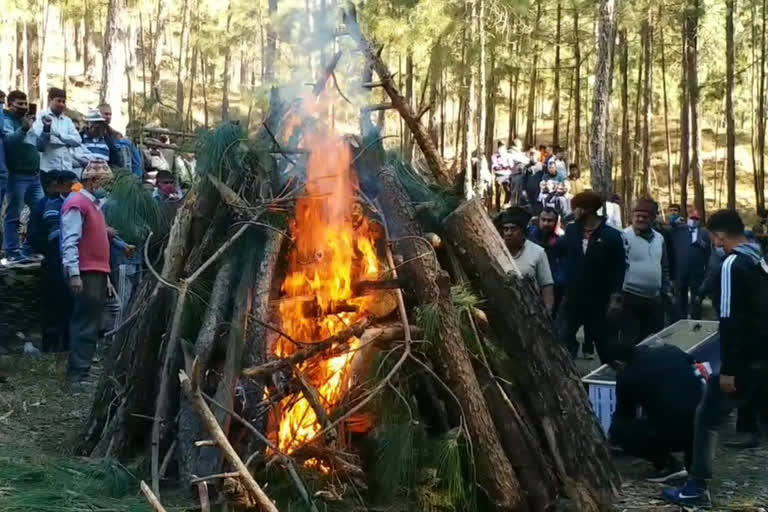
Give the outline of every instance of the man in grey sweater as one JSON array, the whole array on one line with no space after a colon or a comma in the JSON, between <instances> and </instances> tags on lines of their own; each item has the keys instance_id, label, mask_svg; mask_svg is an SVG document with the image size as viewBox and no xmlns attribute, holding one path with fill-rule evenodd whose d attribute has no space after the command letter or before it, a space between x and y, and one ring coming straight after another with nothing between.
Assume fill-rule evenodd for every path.
<instances>
[{"instance_id":1,"label":"man in grey sweater","mask_svg":"<svg viewBox=\"0 0 768 512\"><path fill-rule=\"evenodd\" d=\"M635 344L664 327L664 301L672 300L669 279L669 268L667 256L667 248L661 233L652 229L651 224L655 214L655 203L649 199L639 199L634 206L632 214L632 225L622 231L627 261L627 268L623 285L623 302L621 328L622 337Z\"/></svg>"}]
</instances>

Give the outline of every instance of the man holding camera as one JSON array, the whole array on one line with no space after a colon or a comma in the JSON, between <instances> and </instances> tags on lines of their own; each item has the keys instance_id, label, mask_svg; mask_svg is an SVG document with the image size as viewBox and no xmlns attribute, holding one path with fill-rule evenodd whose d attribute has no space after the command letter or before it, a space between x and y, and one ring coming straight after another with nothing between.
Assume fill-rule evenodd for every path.
<instances>
[{"instance_id":1,"label":"man holding camera","mask_svg":"<svg viewBox=\"0 0 768 512\"><path fill-rule=\"evenodd\" d=\"M36 136L31 129L34 121L34 113L29 111L26 94L15 89L8 94L8 109L4 114L2 128L8 171L8 205L6 211L4 245L8 266L22 266L32 264L42 259L30 252L30 248L27 242L21 248L19 238L20 216L24 203L31 209L43 196L39 175L40 158L36 145Z\"/></svg>"}]
</instances>

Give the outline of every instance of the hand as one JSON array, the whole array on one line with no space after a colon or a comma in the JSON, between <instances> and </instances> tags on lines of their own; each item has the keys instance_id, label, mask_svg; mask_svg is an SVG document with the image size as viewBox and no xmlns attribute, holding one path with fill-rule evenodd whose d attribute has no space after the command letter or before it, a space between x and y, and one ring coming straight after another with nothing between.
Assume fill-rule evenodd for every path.
<instances>
[{"instance_id":1,"label":"hand","mask_svg":"<svg viewBox=\"0 0 768 512\"><path fill-rule=\"evenodd\" d=\"M735 377L721 374L719 382L721 389L724 393L731 394L736 392Z\"/></svg>"},{"instance_id":2,"label":"hand","mask_svg":"<svg viewBox=\"0 0 768 512\"><path fill-rule=\"evenodd\" d=\"M611 296L610 300L606 314L609 319L613 321L618 320L621 314L623 307L623 302L622 298L620 294L615 294Z\"/></svg>"},{"instance_id":3,"label":"hand","mask_svg":"<svg viewBox=\"0 0 768 512\"><path fill-rule=\"evenodd\" d=\"M135 255L136 248L134 245L128 245L127 244L124 250L124 254L127 258L131 258Z\"/></svg>"},{"instance_id":4,"label":"hand","mask_svg":"<svg viewBox=\"0 0 768 512\"><path fill-rule=\"evenodd\" d=\"M25 131L29 130L32 126L34 122L34 116L30 115L27 115L23 117L22 122L22 127Z\"/></svg>"},{"instance_id":5,"label":"hand","mask_svg":"<svg viewBox=\"0 0 768 512\"><path fill-rule=\"evenodd\" d=\"M52 124L52 119L51 117L46 115L47 116L43 116L42 120L43 126L44 131L49 132L50 132Z\"/></svg>"},{"instance_id":6,"label":"hand","mask_svg":"<svg viewBox=\"0 0 768 512\"><path fill-rule=\"evenodd\" d=\"M82 280L80 276L71 276L70 279L70 290L74 296L79 296L82 292L83 288L83 284Z\"/></svg>"},{"instance_id":7,"label":"hand","mask_svg":"<svg viewBox=\"0 0 768 512\"><path fill-rule=\"evenodd\" d=\"M115 228L107 226L107 233L109 238L114 238L116 235L117 237L117 232Z\"/></svg>"}]
</instances>

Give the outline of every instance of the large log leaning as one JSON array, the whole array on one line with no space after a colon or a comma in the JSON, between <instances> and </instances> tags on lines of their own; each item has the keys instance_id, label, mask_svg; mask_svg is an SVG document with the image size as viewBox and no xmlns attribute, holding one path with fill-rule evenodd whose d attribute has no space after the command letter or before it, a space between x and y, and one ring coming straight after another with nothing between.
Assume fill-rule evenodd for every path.
<instances>
[{"instance_id":1,"label":"large log leaning","mask_svg":"<svg viewBox=\"0 0 768 512\"><path fill-rule=\"evenodd\" d=\"M571 359L564 348L555 340L550 319L532 282L520 277L514 261L484 208L477 199L462 204L444 222L448 238L469 274L473 276L486 297L502 314L492 315L492 324L496 324L496 331L509 333L501 342L504 350L520 363L516 366L517 386L529 418L535 418L536 429L566 493L582 511L597 510L611 502L620 484L620 479L611 461L604 437L593 414Z\"/></svg>"},{"instance_id":2,"label":"large log leaning","mask_svg":"<svg viewBox=\"0 0 768 512\"><path fill-rule=\"evenodd\" d=\"M497 511L516 511L529 509L514 470L503 449L474 371L469 353L462 339L458 316L452 302L448 275L434 259L416 258L423 250L415 240L404 240L396 244L395 250L406 260L413 260L403 266L402 270L420 304L435 306L440 319L438 336L432 345L432 361L437 372L445 381L459 401L473 446L476 466L480 485L484 488ZM394 173L382 165L378 170L379 201L387 219L391 237L395 239L408 236L422 237L423 233L413 219L415 214L406 194Z\"/></svg>"}]
</instances>

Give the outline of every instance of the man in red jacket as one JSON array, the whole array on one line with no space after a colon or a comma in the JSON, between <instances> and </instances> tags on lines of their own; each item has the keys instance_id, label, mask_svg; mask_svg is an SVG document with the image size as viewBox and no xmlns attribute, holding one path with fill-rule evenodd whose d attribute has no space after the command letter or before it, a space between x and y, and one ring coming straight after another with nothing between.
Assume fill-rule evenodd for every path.
<instances>
[{"instance_id":1,"label":"man in red jacket","mask_svg":"<svg viewBox=\"0 0 768 512\"><path fill-rule=\"evenodd\" d=\"M107 289L107 280L110 270L110 238L104 216L100 208L98 197L103 196L103 186L113 178L108 166L101 164L88 165L82 175L82 189L71 193L64 202L61 221L62 259L65 275L74 299L74 306L70 324L70 352L68 370L68 377L71 383L77 385L88 385L91 362L96 349Z\"/></svg>"}]
</instances>

